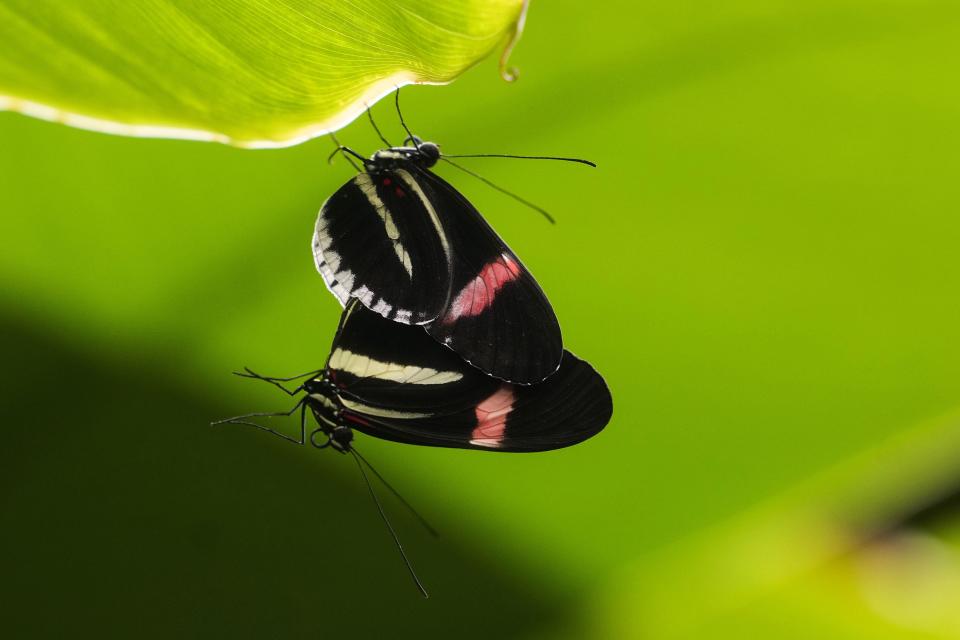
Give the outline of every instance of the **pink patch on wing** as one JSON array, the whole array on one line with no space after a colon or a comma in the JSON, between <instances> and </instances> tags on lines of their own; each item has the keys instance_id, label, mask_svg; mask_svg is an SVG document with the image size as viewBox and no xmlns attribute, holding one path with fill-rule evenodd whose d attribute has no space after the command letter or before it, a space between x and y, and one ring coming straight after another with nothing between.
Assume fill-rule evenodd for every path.
<instances>
[{"instance_id":1,"label":"pink patch on wing","mask_svg":"<svg viewBox=\"0 0 960 640\"><path fill-rule=\"evenodd\" d=\"M513 407L515 396L512 386L503 384L492 395L480 403L476 409L477 426L472 430L470 443L476 445L495 448L500 446L504 438L507 418Z\"/></svg>"},{"instance_id":2,"label":"pink patch on wing","mask_svg":"<svg viewBox=\"0 0 960 640\"><path fill-rule=\"evenodd\" d=\"M518 278L521 273L521 268L508 254L502 254L499 258L485 265L478 276L466 284L454 300L444 318L445 322L449 323L461 317L472 316L477 316L493 304L497 292L506 284Z\"/></svg>"}]
</instances>

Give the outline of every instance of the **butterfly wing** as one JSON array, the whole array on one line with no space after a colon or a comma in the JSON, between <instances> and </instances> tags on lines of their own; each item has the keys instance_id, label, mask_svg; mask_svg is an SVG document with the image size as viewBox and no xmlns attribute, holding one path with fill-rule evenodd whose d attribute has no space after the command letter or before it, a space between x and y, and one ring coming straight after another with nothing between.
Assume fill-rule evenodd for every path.
<instances>
[{"instance_id":1,"label":"butterfly wing","mask_svg":"<svg viewBox=\"0 0 960 640\"><path fill-rule=\"evenodd\" d=\"M556 449L581 442L602 430L612 415L612 399L604 381L589 364L565 351L558 372L540 384L530 386L509 384L482 374L439 345L419 329L391 323L352 301L345 310L327 367L345 409L342 416L345 423L361 432L384 439L421 445L516 452Z\"/></svg>"},{"instance_id":2,"label":"butterfly wing","mask_svg":"<svg viewBox=\"0 0 960 640\"><path fill-rule=\"evenodd\" d=\"M604 381L588 363L565 351L559 368L548 380L536 385L517 385L501 382L493 392L470 406L442 415L413 415L408 417L366 412L363 407L347 408L342 416L346 424L359 431L375 437L408 444L508 452L530 452L552 450L577 444L599 433L612 417L612 399Z\"/></svg>"},{"instance_id":3,"label":"butterfly wing","mask_svg":"<svg viewBox=\"0 0 960 640\"><path fill-rule=\"evenodd\" d=\"M425 170L418 170L417 174L438 215L451 250L451 290L448 302L437 319L424 326L428 333L472 364L490 375L513 383L528 384L539 382L558 369L563 351L560 327L552 307L535 279L466 198L438 176Z\"/></svg>"},{"instance_id":4,"label":"butterfly wing","mask_svg":"<svg viewBox=\"0 0 960 640\"><path fill-rule=\"evenodd\" d=\"M403 169L359 173L325 201L318 215L313 241L313 251L317 268L331 292L345 305L351 297L359 298L365 306L393 321L408 324L421 324L437 318L447 304L450 288L450 251L440 221L431 201L423 192L411 174Z\"/></svg>"},{"instance_id":5,"label":"butterfly wing","mask_svg":"<svg viewBox=\"0 0 960 640\"><path fill-rule=\"evenodd\" d=\"M453 352L439 345L421 329L392 322L369 310L353 298L348 304L341 317L341 321L327 364L328 375L345 405L373 414L426 416L445 415L479 402L499 386L499 382L468 365Z\"/></svg>"}]
</instances>

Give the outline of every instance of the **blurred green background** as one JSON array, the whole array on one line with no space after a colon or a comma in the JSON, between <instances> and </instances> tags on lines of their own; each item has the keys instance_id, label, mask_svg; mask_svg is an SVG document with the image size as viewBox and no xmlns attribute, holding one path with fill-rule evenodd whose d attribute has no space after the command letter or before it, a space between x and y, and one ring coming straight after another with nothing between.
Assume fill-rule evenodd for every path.
<instances>
[{"instance_id":1,"label":"blurred green background","mask_svg":"<svg viewBox=\"0 0 960 640\"><path fill-rule=\"evenodd\" d=\"M615 419L599 437L568 450L534 455L500 455L404 446L361 437L360 449L443 533L434 541L389 497L384 502L432 598L419 599L351 461L238 427L211 430L209 420L248 411L288 408L288 398L228 373L245 365L276 376L317 368L325 358L340 309L313 268L309 245L315 215L322 201L352 174L344 161L327 166L328 138L285 150L247 151L203 143L110 137L0 113L0 308L4 437L0 471L3 624L7 637L115 637L960 638L960 261L960 128L960 5L926 0L696 3L578 2L534 2L513 61L523 72L517 84L502 83L491 59L449 86L404 89L405 115L413 129L449 151L576 155L592 158L600 168L504 160L472 160L471 168L555 213L557 227L464 174L438 169L473 201L537 276L561 318L567 346L603 372L615 397ZM378 144L362 119L338 134L346 144L369 154ZM374 110L391 139L403 137L387 101Z\"/></svg>"}]
</instances>

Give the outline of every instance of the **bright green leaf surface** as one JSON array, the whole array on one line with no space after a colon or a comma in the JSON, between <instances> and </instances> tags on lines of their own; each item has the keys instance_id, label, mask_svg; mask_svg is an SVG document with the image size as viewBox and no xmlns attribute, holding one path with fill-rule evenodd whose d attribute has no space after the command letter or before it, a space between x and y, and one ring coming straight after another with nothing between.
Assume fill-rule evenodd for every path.
<instances>
[{"instance_id":1,"label":"bright green leaf surface","mask_svg":"<svg viewBox=\"0 0 960 640\"><path fill-rule=\"evenodd\" d=\"M536 275L558 310L568 348L596 365L614 390L615 419L600 437L568 450L525 457L428 449L358 438L362 450L444 533L439 543L425 539L396 503L386 503L433 597L420 604L348 459L295 447L260 433L207 431L205 421L246 411L290 408L287 397L227 375L244 364L280 375L310 370L325 357L339 311L311 264L310 233L320 203L353 173L343 161L326 166L329 140L263 153L181 141L116 139L0 113L0 209L4 222L0 268L0 314L21 329L12 336L33 349L7 366L3 511L25 527L0 530L19 553L7 566L15 610L26 615L51 604L141 636L143 614L161 607L156 635L313 637L338 632L348 637L565 637L826 638L949 637L951 618L921 620L881 605L897 595L874 561L855 515L881 522L952 488L957 424L940 419L960 406L960 180L960 84L960 10L955 2L836 0L801 3L751 0L690 6L672 2L534 2L516 62L525 74L517 84L498 82L493 59L449 86L404 89L405 115L415 131L453 153L490 152L583 155L600 168L477 159L470 167L557 215L556 227L472 179L440 168L482 211ZM367 154L380 144L365 122L343 130L342 141ZM391 107L373 109L389 139L403 138ZM340 618L318 613L330 601L349 612Z\"/></svg>"},{"instance_id":2,"label":"bright green leaf surface","mask_svg":"<svg viewBox=\"0 0 960 640\"><path fill-rule=\"evenodd\" d=\"M288 145L341 127L393 88L411 83L447 83L498 47L503 48L517 36L522 25L523 0L363 0L207 0L203 2L172 0L1 0L0 13L0 108L95 130L131 135L192 138L259 147Z\"/></svg>"}]
</instances>

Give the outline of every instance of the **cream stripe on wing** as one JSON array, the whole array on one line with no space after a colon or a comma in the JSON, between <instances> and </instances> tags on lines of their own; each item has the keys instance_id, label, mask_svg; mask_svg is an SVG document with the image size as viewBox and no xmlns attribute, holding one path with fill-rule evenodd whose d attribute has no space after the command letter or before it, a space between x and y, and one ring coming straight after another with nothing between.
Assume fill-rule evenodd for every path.
<instances>
[{"instance_id":1,"label":"cream stripe on wing","mask_svg":"<svg viewBox=\"0 0 960 640\"><path fill-rule=\"evenodd\" d=\"M356 412L372 416L376 416L388 418L411 419L430 417L434 414L424 413L410 412L380 408L353 401L347 398L341 397L341 402L346 408Z\"/></svg>"},{"instance_id":2,"label":"cream stripe on wing","mask_svg":"<svg viewBox=\"0 0 960 640\"><path fill-rule=\"evenodd\" d=\"M380 379L406 384L423 385L446 384L460 380L464 374L454 371L440 371L431 368L379 361L363 355L357 354L345 349L336 348L330 358L328 367L350 373L360 377Z\"/></svg>"},{"instance_id":3,"label":"cream stripe on wing","mask_svg":"<svg viewBox=\"0 0 960 640\"><path fill-rule=\"evenodd\" d=\"M409 255L400 241L399 232L388 209L377 193L376 187L369 173L360 173L354 178L354 182L362 191L383 221L386 234L393 244L394 252L411 279L413 275L413 267Z\"/></svg>"},{"instance_id":4,"label":"cream stripe on wing","mask_svg":"<svg viewBox=\"0 0 960 640\"><path fill-rule=\"evenodd\" d=\"M432 204L416 181L409 172L403 169L398 169L394 172L406 185L419 198L428 214L432 223L434 226L449 264L452 258L448 241L436 212Z\"/></svg>"}]
</instances>

